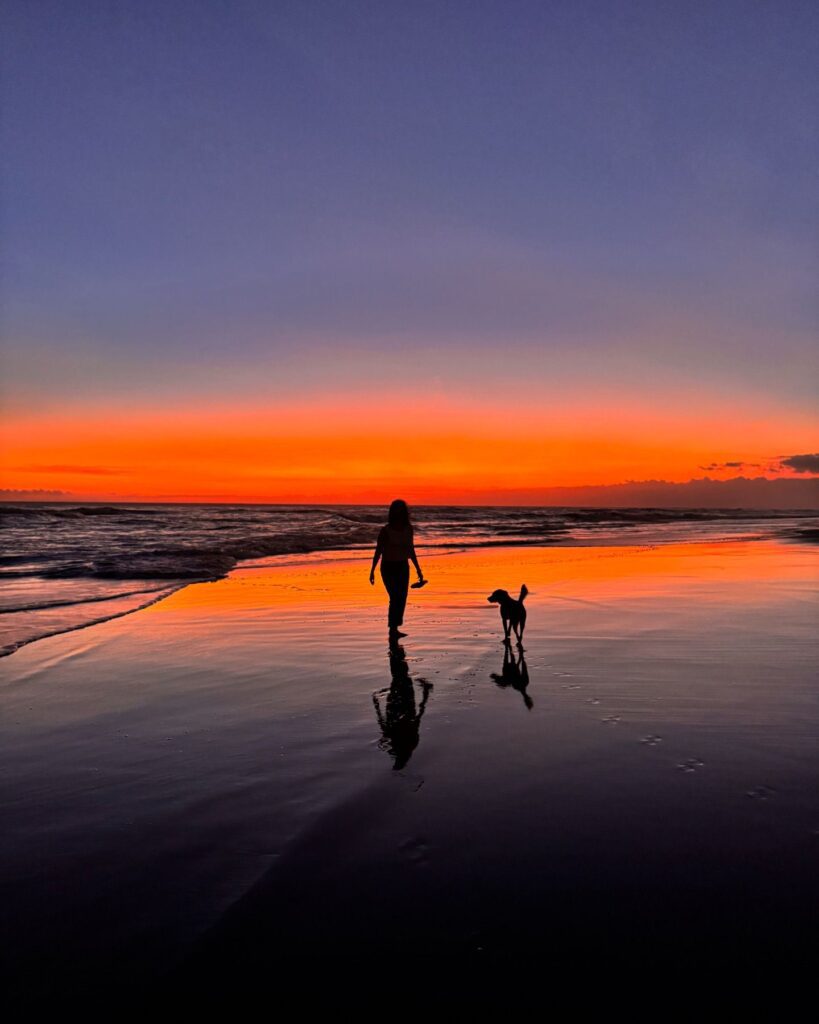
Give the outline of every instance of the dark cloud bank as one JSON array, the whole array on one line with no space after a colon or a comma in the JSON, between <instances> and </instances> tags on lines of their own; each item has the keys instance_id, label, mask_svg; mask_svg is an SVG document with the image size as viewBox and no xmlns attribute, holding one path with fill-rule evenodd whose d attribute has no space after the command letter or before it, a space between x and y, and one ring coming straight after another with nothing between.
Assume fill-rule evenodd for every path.
<instances>
[{"instance_id":1,"label":"dark cloud bank","mask_svg":"<svg viewBox=\"0 0 819 1024\"><path fill-rule=\"evenodd\" d=\"M617 485L531 489L504 492L501 500L505 503L540 504L564 506L611 507L724 508L769 509L819 509L819 479L776 479L738 477L723 481L704 478L675 484L664 480L631 481ZM495 492L494 497L471 495L463 501L497 502L502 496Z\"/></svg>"},{"instance_id":2,"label":"dark cloud bank","mask_svg":"<svg viewBox=\"0 0 819 1024\"><path fill-rule=\"evenodd\" d=\"M819 453L812 453L810 454L794 455L781 459L781 465L799 473L806 473L819 474Z\"/></svg>"},{"instance_id":3,"label":"dark cloud bank","mask_svg":"<svg viewBox=\"0 0 819 1024\"><path fill-rule=\"evenodd\" d=\"M746 471L763 469L767 473L779 473L790 471L808 474L819 474L819 453L809 453L787 456L780 456L772 460L770 465L740 461L714 462L698 467L703 471L708 472L732 470Z\"/></svg>"}]
</instances>

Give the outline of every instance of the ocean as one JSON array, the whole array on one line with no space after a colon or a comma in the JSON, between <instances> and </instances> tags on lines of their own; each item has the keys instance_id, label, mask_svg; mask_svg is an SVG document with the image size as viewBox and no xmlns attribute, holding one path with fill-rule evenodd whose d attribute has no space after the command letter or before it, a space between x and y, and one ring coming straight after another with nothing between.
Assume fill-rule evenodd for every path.
<instances>
[{"instance_id":1,"label":"ocean","mask_svg":"<svg viewBox=\"0 0 819 1024\"><path fill-rule=\"evenodd\" d=\"M311 553L345 550L360 552L370 548L386 515L382 506L7 503L0 505L4 544L0 560L0 655L8 655L26 643L137 611L189 584L223 578L233 567ZM815 539L819 516L816 511L625 509L418 506L412 509L419 555L425 550L520 545L651 545L689 540L766 538Z\"/></svg>"}]
</instances>

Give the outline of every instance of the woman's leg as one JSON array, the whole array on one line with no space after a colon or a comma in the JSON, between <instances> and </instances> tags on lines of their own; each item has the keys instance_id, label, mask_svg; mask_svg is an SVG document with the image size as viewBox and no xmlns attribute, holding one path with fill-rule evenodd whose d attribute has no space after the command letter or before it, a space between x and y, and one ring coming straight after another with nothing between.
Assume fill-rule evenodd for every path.
<instances>
[{"instance_id":1,"label":"woman's leg","mask_svg":"<svg viewBox=\"0 0 819 1024\"><path fill-rule=\"evenodd\" d=\"M405 562L390 562L381 560L381 573L384 584L390 598L388 616L388 624L390 629L397 629L403 622L403 616L406 604L409 582L409 564Z\"/></svg>"},{"instance_id":2,"label":"woman's leg","mask_svg":"<svg viewBox=\"0 0 819 1024\"><path fill-rule=\"evenodd\" d=\"M395 628L394 621L394 606L393 602L394 584L394 575L392 569L391 563L382 560L380 568L381 577L389 597L388 622L389 629Z\"/></svg>"},{"instance_id":3,"label":"woman's leg","mask_svg":"<svg viewBox=\"0 0 819 1024\"><path fill-rule=\"evenodd\" d=\"M410 573L409 575L409 562L403 562L398 565L396 573L395 595L391 602L395 604L395 614L397 618L397 625L402 626L408 594Z\"/></svg>"}]
</instances>

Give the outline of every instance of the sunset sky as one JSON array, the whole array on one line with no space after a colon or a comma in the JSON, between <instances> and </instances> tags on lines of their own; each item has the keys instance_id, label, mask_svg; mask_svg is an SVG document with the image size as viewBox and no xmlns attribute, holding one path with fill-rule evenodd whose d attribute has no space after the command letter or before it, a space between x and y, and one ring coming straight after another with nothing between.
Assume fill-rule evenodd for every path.
<instances>
[{"instance_id":1,"label":"sunset sky","mask_svg":"<svg viewBox=\"0 0 819 1024\"><path fill-rule=\"evenodd\" d=\"M817 6L813 3L548 2L255 2L7 2L3 13L2 266L2 495L113 499L382 501L400 493L414 501L503 500L512 493L647 480L752 477L808 479L819 471L819 302Z\"/></svg>"}]
</instances>

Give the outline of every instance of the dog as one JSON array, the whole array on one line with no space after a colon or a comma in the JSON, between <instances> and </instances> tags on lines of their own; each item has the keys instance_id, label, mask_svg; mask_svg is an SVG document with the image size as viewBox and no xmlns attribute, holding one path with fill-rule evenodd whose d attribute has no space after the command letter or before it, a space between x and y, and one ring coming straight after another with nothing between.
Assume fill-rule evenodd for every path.
<instances>
[{"instance_id":1,"label":"dog","mask_svg":"<svg viewBox=\"0 0 819 1024\"><path fill-rule=\"evenodd\" d=\"M512 598L506 590L500 589L495 590L487 599L490 603L498 603L504 630L504 642L509 644L511 631L514 630L519 646L521 645L526 621L526 610L523 602L529 591L524 583L521 588L519 599Z\"/></svg>"}]
</instances>

